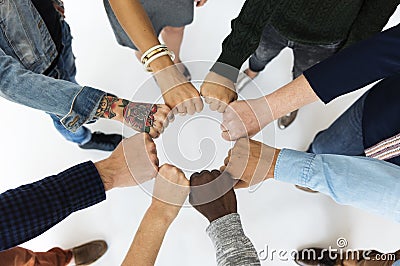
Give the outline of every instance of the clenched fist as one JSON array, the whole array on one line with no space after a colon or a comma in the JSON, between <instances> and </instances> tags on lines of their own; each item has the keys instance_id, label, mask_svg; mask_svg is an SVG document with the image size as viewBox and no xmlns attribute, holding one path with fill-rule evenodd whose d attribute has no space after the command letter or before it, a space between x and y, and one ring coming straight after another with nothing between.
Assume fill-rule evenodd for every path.
<instances>
[{"instance_id":1,"label":"clenched fist","mask_svg":"<svg viewBox=\"0 0 400 266\"><path fill-rule=\"evenodd\" d=\"M189 197L189 201L195 209L203 215L211 222L228 214L237 212L237 205L236 196L233 188L235 181L226 173L221 174L219 170L207 171L205 170L200 173L194 173L190 179L190 187L191 191Z\"/></svg>"},{"instance_id":2,"label":"clenched fist","mask_svg":"<svg viewBox=\"0 0 400 266\"><path fill-rule=\"evenodd\" d=\"M201 112L203 108L203 103L199 93L193 85L189 82L186 79L183 75L177 68L175 65L166 68L154 74L156 81L160 87L166 105L171 108L174 114L186 115L187 114L193 115L196 112Z\"/></svg>"},{"instance_id":3,"label":"clenched fist","mask_svg":"<svg viewBox=\"0 0 400 266\"><path fill-rule=\"evenodd\" d=\"M243 101L235 101L230 103L223 114L223 121L221 125L222 133L222 137L227 140L236 140L240 138L248 138L253 136L259 132L263 128L268 124L273 121L273 115L268 103L264 97L256 99Z\"/></svg>"},{"instance_id":4,"label":"clenched fist","mask_svg":"<svg viewBox=\"0 0 400 266\"><path fill-rule=\"evenodd\" d=\"M219 170L228 172L235 179L240 180L235 186L235 188L243 188L252 186L261 182L269 178L273 178L276 161L280 150L268 146L260 142L254 140L242 138L237 141L234 146L229 152L227 157L224 162L224 166Z\"/></svg>"},{"instance_id":5,"label":"clenched fist","mask_svg":"<svg viewBox=\"0 0 400 266\"><path fill-rule=\"evenodd\" d=\"M173 219L178 215L180 209L188 195L190 190L189 186L189 182L182 171L176 167L168 164L165 164L160 167L159 172L156 178L153 193L152 207L156 207L170 218Z\"/></svg>"},{"instance_id":6,"label":"clenched fist","mask_svg":"<svg viewBox=\"0 0 400 266\"><path fill-rule=\"evenodd\" d=\"M97 162L95 165L103 181L105 189L106 190L118 187L122 187L135 186L151 179L155 177L157 173L159 164L155 145L151 137L145 133L141 133L133 136L122 141L107 159Z\"/></svg>"},{"instance_id":7,"label":"clenched fist","mask_svg":"<svg viewBox=\"0 0 400 266\"><path fill-rule=\"evenodd\" d=\"M132 176L132 180L137 184L143 183L157 176L159 161L158 161L156 146L151 137L147 134L141 133L134 136L122 142L122 147L123 149L119 152L123 152L124 154L127 165Z\"/></svg>"},{"instance_id":8,"label":"clenched fist","mask_svg":"<svg viewBox=\"0 0 400 266\"><path fill-rule=\"evenodd\" d=\"M211 71L206 77L201 87L201 95L205 98L205 102L210 105L210 110L217 111L223 113L230 102L231 102L237 99L237 94L235 90L234 83L230 80L216 73Z\"/></svg>"},{"instance_id":9,"label":"clenched fist","mask_svg":"<svg viewBox=\"0 0 400 266\"><path fill-rule=\"evenodd\" d=\"M95 115L100 118L114 119L123 123L136 131L149 133L152 138L157 138L169 124L170 120L173 120L173 114L168 106L163 104L158 104L133 102L110 95L106 95L102 99L99 104L98 108Z\"/></svg>"}]
</instances>

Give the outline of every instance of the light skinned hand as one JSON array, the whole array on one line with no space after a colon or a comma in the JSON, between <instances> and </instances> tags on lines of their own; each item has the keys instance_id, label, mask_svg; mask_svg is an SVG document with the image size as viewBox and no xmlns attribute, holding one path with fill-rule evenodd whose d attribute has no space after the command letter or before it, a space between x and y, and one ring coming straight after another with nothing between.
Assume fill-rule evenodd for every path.
<instances>
[{"instance_id":1,"label":"light skinned hand","mask_svg":"<svg viewBox=\"0 0 400 266\"><path fill-rule=\"evenodd\" d=\"M273 178L276 161L280 150L269 146L257 141L245 138L240 138L235 144L228 154L224 161L224 165L219 170L228 172L234 179L240 180L235 186L235 188L244 188L252 186L261 182L269 178Z\"/></svg>"},{"instance_id":2,"label":"light skinned hand","mask_svg":"<svg viewBox=\"0 0 400 266\"><path fill-rule=\"evenodd\" d=\"M157 111L154 115L154 121L152 126L150 129L149 135L153 138L158 138L164 131L168 126L170 122L174 121L174 116L171 109L166 105L164 104L157 104Z\"/></svg>"},{"instance_id":3,"label":"light skinned hand","mask_svg":"<svg viewBox=\"0 0 400 266\"><path fill-rule=\"evenodd\" d=\"M243 101L235 101L230 103L223 114L223 121L221 125L222 134L222 138L226 140L236 140L240 138L249 138L257 134L260 130L273 121L273 117L271 109L269 107L268 103L264 97L261 98Z\"/></svg>"},{"instance_id":4,"label":"light skinned hand","mask_svg":"<svg viewBox=\"0 0 400 266\"><path fill-rule=\"evenodd\" d=\"M177 68L174 64L161 70L155 73L154 76L158 85L160 86L164 101L167 106L172 109L174 114L186 115L187 114L192 115L196 112L201 112L203 108L203 103L199 93L193 85L189 82L186 79L183 75Z\"/></svg>"},{"instance_id":5,"label":"light skinned hand","mask_svg":"<svg viewBox=\"0 0 400 266\"><path fill-rule=\"evenodd\" d=\"M157 138L163 133L165 129L169 124L170 120L174 121L173 120L174 116L171 110L167 105L163 104L154 104L142 103L130 102L123 108L123 123L137 131L142 132L147 132L153 138Z\"/></svg>"},{"instance_id":6,"label":"light skinned hand","mask_svg":"<svg viewBox=\"0 0 400 266\"><path fill-rule=\"evenodd\" d=\"M188 195L190 191L189 182L182 171L176 167L168 164L163 164L160 168L157 176L155 180L152 203L152 208L157 208L161 214L165 215L170 218L174 219L178 214L180 209Z\"/></svg>"},{"instance_id":7,"label":"light skinned hand","mask_svg":"<svg viewBox=\"0 0 400 266\"><path fill-rule=\"evenodd\" d=\"M121 122L133 129L139 132L144 132L149 133L152 138L157 138L169 124L170 120L173 121L173 114L168 106L164 104L158 104L134 102L116 97L116 96L107 95L102 98L99 104L96 114L97 117L102 118L113 119Z\"/></svg>"},{"instance_id":8,"label":"light skinned hand","mask_svg":"<svg viewBox=\"0 0 400 266\"><path fill-rule=\"evenodd\" d=\"M207 75L201 87L201 95L205 98L205 102L210 105L209 106L211 110L216 111L223 113L227 107L229 103L237 99L237 95L234 84L231 80L214 72L210 71Z\"/></svg>"},{"instance_id":9,"label":"light skinned hand","mask_svg":"<svg viewBox=\"0 0 400 266\"><path fill-rule=\"evenodd\" d=\"M135 186L153 178L157 175L159 161L157 156L156 147L151 137L146 133L141 133L133 136L122 141L108 158L98 162L95 165L103 182L106 191L118 187L124 187Z\"/></svg>"}]
</instances>

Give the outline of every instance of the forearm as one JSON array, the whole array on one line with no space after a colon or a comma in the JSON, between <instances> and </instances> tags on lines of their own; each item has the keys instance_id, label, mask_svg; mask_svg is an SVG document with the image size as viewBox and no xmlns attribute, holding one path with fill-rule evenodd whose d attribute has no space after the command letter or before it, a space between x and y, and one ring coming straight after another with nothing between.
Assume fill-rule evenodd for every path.
<instances>
[{"instance_id":1,"label":"forearm","mask_svg":"<svg viewBox=\"0 0 400 266\"><path fill-rule=\"evenodd\" d=\"M273 120L280 118L286 114L298 109L319 99L313 90L305 77L302 75L296 79L277 90L270 94L265 96L265 103L269 105L269 108L272 113Z\"/></svg>"},{"instance_id":2,"label":"forearm","mask_svg":"<svg viewBox=\"0 0 400 266\"><path fill-rule=\"evenodd\" d=\"M101 101L96 112L96 117L100 118L111 119L124 123L128 126L139 132L145 132L149 133L150 128L154 121L154 115L157 111L157 105L153 104L147 103L132 102L128 100L119 98L115 96L105 95Z\"/></svg>"},{"instance_id":3,"label":"forearm","mask_svg":"<svg viewBox=\"0 0 400 266\"><path fill-rule=\"evenodd\" d=\"M125 258L121 266L141 265L139 266L152 266L154 265L165 235L170 225L174 220L169 217L163 215L163 210L152 204L148 209L145 214L137 231L133 241Z\"/></svg>"},{"instance_id":4,"label":"forearm","mask_svg":"<svg viewBox=\"0 0 400 266\"><path fill-rule=\"evenodd\" d=\"M121 24L125 31L138 49L143 52L156 45L160 43L159 42L152 26L151 22L141 4L139 0L128 0L124 1L120 0L109 0L111 6L120 24Z\"/></svg>"},{"instance_id":5,"label":"forearm","mask_svg":"<svg viewBox=\"0 0 400 266\"><path fill-rule=\"evenodd\" d=\"M83 87L71 82L56 79L32 72L26 69L15 59L7 55L0 48L0 96L17 103L60 116L62 124L70 131L76 131L80 126L94 118L95 112L101 99L106 94L103 91L89 87Z\"/></svg>"},{"instance_id":6,"label":"forearm","mask_svg":"<svg viewBox=\"0 0 400 266\"><path fill-rule=\"evenodd\" d=\"M231 33L224 39L222 46L222 52L216 63L211 70L216 73L230 79L232 82L236 82L238 71L244 62L257 48L259 44L264 27L267 24L279 1L261 0L247 0L243 6L238 17L231 22ZM226 64L234 68L224 67L222 64Z\"/></svg>"},{"instance_id":7,"label":"forearm","mask_svg":"<svg viewBox=\"0 0 400 266\"><path fill-rule=\"evenodd\" d=\"M239 266L243 265L260 265L257 253L249 238L246 237L243 230L240 219L239 214L233 213L224 216L212 222L207 229L207 232L213 243L216 249L217 265L222 266L235 265Z\"/></svg>"},{"instance_id":8,"label":"forearm","mask_svg":"<svg viewBox=\"0 0 400 266\"><path fill-rule=\"evenodd\" d=\"M75 166L57 175L48 177L34 183L12 189L0 194L0 251L21 244L43 233L64 219L73 212L83 209L105 200L105 193L102 181L94 165L90 161L82 164Z\"/></svg>"},{"instance_id":9,"label":"forearm","mask_svg":"<svg viewBox=\"0 0 400 266\"><path fill-rule=\"evenodd\" d=\"M155 33L150 20L146 12L141 4L139 0L109 0L109 2L114 12L114 13L122 27L139 51L143 53L153 46L160 44L158 39ZM159 59L154 61L150 66L155 72L171 65L173 65L173 63L168 56L164 56Z\"/></svg>"},{"instance_id":10,"label":"forearm","mask_svg":"<svg viewBox=\"0 0 400 266\"><path fill-rule=\"evenodd\" d=\"M400 72L400 51L396 48L400 46L400 25L393 28L365 41L359 43L335 55L305 71L303 75L270 94L264 97L271 111L274 120L290 112L298 109L310 103L320 100L327 103L335 98L347 93L358 89L372 82L395 74ZM267 124L272 121L266 121Z\"/></svg>"},{"instance_id":11,"label":"forearm","mask_svg":"<svg viewBox=\"0 0 400 266\"><path fill-rule=\"evenodd\" d=\"M274 177L278 180L307 187L330 196L337 202L345 205L349 205L382 215L398 222L400 221L400 201L398 195L400 195L400 167L384 161L363 157L322 154L317 155L285 149L280 152L276 163Z\"/></svg>"}]
</instances>

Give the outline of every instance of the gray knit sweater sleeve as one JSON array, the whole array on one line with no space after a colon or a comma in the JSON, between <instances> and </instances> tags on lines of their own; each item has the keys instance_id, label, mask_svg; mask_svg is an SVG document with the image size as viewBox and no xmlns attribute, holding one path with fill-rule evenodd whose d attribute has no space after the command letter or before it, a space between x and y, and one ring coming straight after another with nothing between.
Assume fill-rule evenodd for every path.
<instances>
[{"instance_id":1,"label":"gray knit sweater sleeve","mask_svg":"<svg viewBox=\"0 0 400 266\"><path fill-rule=\"evenodd\" d=\"M239 214L235 213L231 213L213 221L206 230L214 245L216 250L216 257L218 266L228 266L260 265L257 252L250 240L244 233L241 223Z\"/></svg>"}]
</instances>

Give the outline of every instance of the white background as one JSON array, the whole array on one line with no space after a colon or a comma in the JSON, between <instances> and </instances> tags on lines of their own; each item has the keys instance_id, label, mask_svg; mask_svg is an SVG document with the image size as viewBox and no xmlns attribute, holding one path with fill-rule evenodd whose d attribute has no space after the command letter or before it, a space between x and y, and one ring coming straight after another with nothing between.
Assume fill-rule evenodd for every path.
<instances>
[{"instance_id":1,"label":"white background","mask_svg":"<svg viewBox=\"0 0 400 266\"><path fill-rule=\"evenodd\" d=\"M259 251L267 245L269 249L297 249L313 246L325 247L329 245L336 247L336 239L343 236L349 243L349 248L366 249L372 248L391 253L400 247L400 227L395 223L350 207L340 206L323 194L309 194L295 189L293 185L268 180L257 191L250 193L246 190L237 191L239 209L245 230ZM54 129L50 118L42 112L0 99L2 151L1 160L0 190L2 191L35 181L87 160L97 161L108 156L106 152L81 150L75 145L64 140ZM93 86L130 99L143 82L150 77L137 61L132 51L117 44L110 27L101 0L76 1L66 0L66 20L70 23L74 39L73 44L78 71L77 79L81 84ZM120 265L125 255L143 215L150 202L150 197L139 187L115 190L107 193L107 200L88 209L75 213L42 235L22 245L36 251L44 251L55 246L67 248L95 239L105 239L109 245L109 251L95 265ZM182 60L215 60L221 51L221 42L230 30L230 20L237 16L244 1L210 0L205 7L196 9L194 23L187 27L182 50ZM215 265L214 249L205 232L208 222L192 208L184 208L167 233L157 261L157 265ZM321 103L312 104L303 108L294 124L284 131L277 129L275 124L264 131L264 137L271 133L268 143L275 146L305 150L317 132L325 128L353 102L363 91L359 91L341 98L326 106ZM219 124L198 116L178 137L179 150L165 150L165 143L169 143L171 134L166 133L157 143L161 163L167 163L166 155L180 153L193 161L204 152L199 144L205 137L214 142L216 154L210 154L211 165L207 169L218 168L231 144L219 138ZM284 50L278 58L272 62L256 81L264 94L268 93L290 81L292 64L291 50ZM110 121L100 121L90 128L107 132L122 132L121 124ZM272 260L269 256L264 265L294 265L291 261ZM249 88L243 91L243 98L255 98L259 93ZM190 118L179 118L167 129L172 131ZM399 22L400 13L396 12L388 24L393 25ZM207 107L203 114L221 120L221 115L210 112ZM149 97L159 97L157 89L149 90ZM123 131L126 136L133 135L132 131Z\"/></svg>"}]
</instances>

